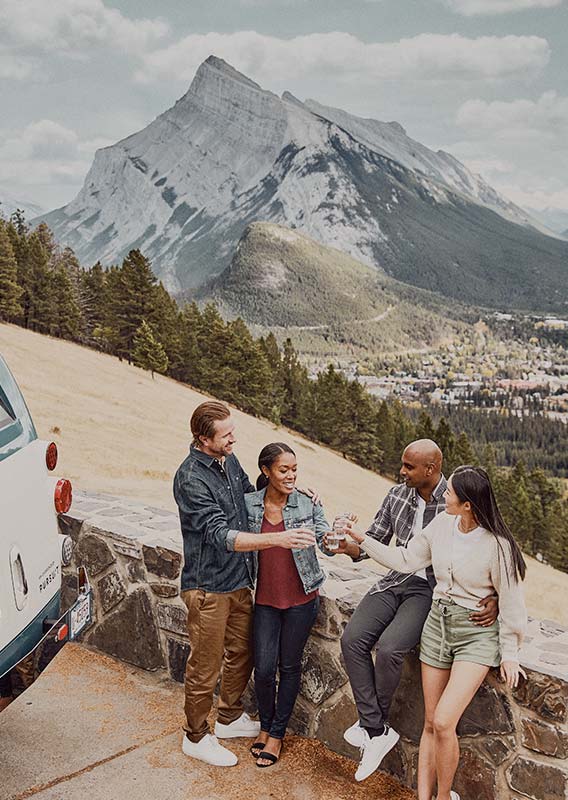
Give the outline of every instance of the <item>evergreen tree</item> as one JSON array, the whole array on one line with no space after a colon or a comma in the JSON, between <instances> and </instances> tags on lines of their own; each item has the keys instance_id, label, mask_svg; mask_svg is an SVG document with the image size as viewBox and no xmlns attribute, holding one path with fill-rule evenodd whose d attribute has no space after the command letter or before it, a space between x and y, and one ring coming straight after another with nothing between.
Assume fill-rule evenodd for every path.
<instances>
[{"instance_id":1,"label":"evergreen tree","mask_svg":"<svg viewBox=\"0 0 568 800\"><path fill-rule=\"evenodd\" d=\"M113 332L112 342L113 352L121 358L131 361L134 344L134 337L143 320L151 319L153 312L154 288L156 281L148 260L137 250L132 250L124 260L120 269L107 275L107 284L110 304L109 325Z\"/></svg>"},{"instance_id":2,"label":"evergreen tree","mask_svg":"<svg viewBox=\"0 0 568 800\"><path fill-rule=\"evenodd\" d=\"M134 335L133 345L132 360L134 364L146 370L150 370L153 380L155 371L163 375L167 370L168 366L168 359L164 349L160 342L155 337L152 329L144 319Z\"/></svg>"},{"instance_id":3,"label":"evergreen tree","mask_svg":"<svg viewBox=\"0 0 568 800\"><path fill-rule=\"evenodd\" d=\"M15 321L24 313L20 300L23 292L17 282L17 263L10 239L6 230L4 222L0 220L0 321Z\"/></svg>"},{"instance_id":4,"label":"evergreen tree","mask_svg":"<svg viewBox=\"0 0 568 800\"><path fill-rule=\"evenodd\" d=\"M419 416L418 422L416 426L416 439L435 439L435 429L431 417L426 411L422 410Z\"/></svg>"},{"instance_id":5,"label":"evergreen tree","mask_svg":"<svg viewBox=\"0 0 568 800\"><path fill-rule=\"evenodd\" d=\"M188 383L197 388L202 387L201 360L198 343L202 324L201 314L196 303L186 304L181 313L179 320L179 354L178 365L174 367L172 374L176 379Z\"/></svg>"}]
</instances>

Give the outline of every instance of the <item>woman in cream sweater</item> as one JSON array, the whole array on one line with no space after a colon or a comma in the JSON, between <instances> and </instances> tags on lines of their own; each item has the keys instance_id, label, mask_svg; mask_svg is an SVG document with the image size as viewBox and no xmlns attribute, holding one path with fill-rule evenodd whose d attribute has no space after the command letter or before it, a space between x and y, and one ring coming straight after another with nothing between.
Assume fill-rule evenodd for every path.
<instances>
[{"instance_id":1,"label":"woman in cream sweater","mask_svg":"<svg viewBox=\"0 0 568 800\"><path fill-rule=\"evenodd\" d=\"M519 663L519 650L526 625L526 611L520 582L525 576L526 566L519 548L499 511L487 472L478 467L464 466L458 468L449 479L446 495L446 511L440 514L404 547L389 547L352 530L346 530L370 557L390 568L410 573L432 564L437 583L434 590L432 607L422 633L420 652L425 709L425 722L420 744L418 775L418 800L431 800L437 783L437 800L459 800L459 796L451 787L460 757L456 729L459 719L491 668L500 665L501 676L510 687L515 687L522 672ZM488 627L477 627L468 617L479 601L493 592L499 597L499 621Z\"/></svg>"}]
</instances>

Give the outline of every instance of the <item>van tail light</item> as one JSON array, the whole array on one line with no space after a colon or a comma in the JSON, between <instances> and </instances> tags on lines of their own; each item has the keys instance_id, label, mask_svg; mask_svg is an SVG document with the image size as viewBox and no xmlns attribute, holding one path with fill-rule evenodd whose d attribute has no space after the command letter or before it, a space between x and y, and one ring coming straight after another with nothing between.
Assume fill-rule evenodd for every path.
<instances>
[{"instance_id":1,"label":"van tail light","mask_svg":"<svg viewBox=\"0 0 568 800\"><path fill-rule=\"evenodd\" d=\"M70 480L65 479L58 480L55 488L54 497L55 511L60 514L69 512L72 502L72 486Z\"/></svg>"},{"instance_id":2,"label":"van tail light","mask_svg":"<svg viewBox=\"0 0 568 800\"><path fill-rule=\"evenodd\" d=\"M58 455L57 445L53 441L47 446L46 453L46 466L49 471L53 471L57 465Z\"/></svg>"}]
</instances>

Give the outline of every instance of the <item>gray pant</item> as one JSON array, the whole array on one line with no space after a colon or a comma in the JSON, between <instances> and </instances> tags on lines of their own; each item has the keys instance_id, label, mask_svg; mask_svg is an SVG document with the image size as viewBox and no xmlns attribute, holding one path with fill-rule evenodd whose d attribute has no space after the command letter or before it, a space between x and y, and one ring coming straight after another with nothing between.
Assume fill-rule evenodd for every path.
<instances>
[{"instance_id":1,"label":"gray pant","mask_svg":"<svg viewBox=\"0 0 568 800\"><path fill-rule=\"evenodd\" d=\"M419 643L421 632L432 603L432 590L424 579L411 576L399 585L380 592L366 594L355 611L343 634L341 641L342 651L358 712L361 725L367 728L381 728L388 718L391 703L400 679L404 656ZM373 664L372 651L376 645L375 665Z\"/></svg>"}]
</instances>

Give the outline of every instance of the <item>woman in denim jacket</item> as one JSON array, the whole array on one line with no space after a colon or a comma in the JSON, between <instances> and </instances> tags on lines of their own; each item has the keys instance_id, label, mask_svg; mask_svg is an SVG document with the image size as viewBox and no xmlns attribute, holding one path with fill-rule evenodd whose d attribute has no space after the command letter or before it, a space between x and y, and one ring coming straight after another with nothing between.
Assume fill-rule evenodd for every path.
<instances>
[{"instance_id":1,"label":"woman in denim jacket","mask_svg":"<svg viewBox=\"0 0 568 800\"><path fill-rule=\"evenodd\" d=\"M254 617L255 685L262 731L250 750L260 767L269 767L278 760L287 726L300 686L302 653L319 609L318 589L325 580L325 575L319 564L314 546L303 549L269 548L258 552L258 573ZM324 536L330 529L321 506L295 489L297 465L295 453L284 443L272 443L263 448L258 459L261 474L257 481L258 491L245 495L250 531L258 534L278 532L296 528L308 528L313 530L318 547L328 555L335 555L326 550L323 543ZM275 688L277 670L279 674L278 693Z\"/></svg>"}]
</instances>

